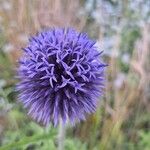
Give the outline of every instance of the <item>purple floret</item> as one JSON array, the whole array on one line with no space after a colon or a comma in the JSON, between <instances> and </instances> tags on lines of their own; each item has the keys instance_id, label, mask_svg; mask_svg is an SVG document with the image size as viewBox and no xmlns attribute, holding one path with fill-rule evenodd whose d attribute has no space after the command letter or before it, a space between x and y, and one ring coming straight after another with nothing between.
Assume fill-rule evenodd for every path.
<instances>
[{"instance_id":1,"label":"purple floret","mask_svg":"<svg viewBox=\"0 0 150 150\"><path fill-rule=\"evenodd\" d=\"M81 120L85 120L85 116L88 112L90 114L96 110L98 100L102 93L104 85L104 71L105 65L100 58L101 52L100 53L95 45L95 42L90 39L87 35L88 34L80 33L70 28L66 29L57 28L44 31L29 39L29 43L27 47L23 49L24 51L23 56L21 57L19 62L20 66L18 70L18 76L20 81L17 86L19 93L19 99L23 104L24 107L28 109L28 114L35 120L41 123L46 126L51 122L56 126L61 118L65 124L67 120L73 123Z\"/></svg>"}]
</instances>

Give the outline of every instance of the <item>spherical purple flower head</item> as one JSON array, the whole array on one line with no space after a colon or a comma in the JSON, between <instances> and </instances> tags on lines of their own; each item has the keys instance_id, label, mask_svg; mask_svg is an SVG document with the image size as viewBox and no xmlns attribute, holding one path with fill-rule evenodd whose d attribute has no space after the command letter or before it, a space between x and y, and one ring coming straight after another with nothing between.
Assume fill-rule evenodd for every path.
<instances>
[{"instance_id":1,"label":"spherical purple flower head","mask_svg":"<svg viewBox=\"0 0 150 150\"><path fill-rule=\"evenodd\" d=\"M65 29L57 28L42 32L31 38L27 47L23 49L24 53L22 57L19 62L20 66L18 70L18 74L20 81L17 87L20 93L19 98L22 103L23 103L24 107L28 109L28 114L35 120L42 123L42 124L47 125L51 122L56 126L61 118L65 124L68 119L72 123L85 119L85 114L94 112L96 108L99 96L101 96L104 83L104 67L107 66L101 62L100 57L101 52L98 51L94 41L91 40L87 35L83 33L79 33L72 29Z\"/></svg>"}]
</instances>

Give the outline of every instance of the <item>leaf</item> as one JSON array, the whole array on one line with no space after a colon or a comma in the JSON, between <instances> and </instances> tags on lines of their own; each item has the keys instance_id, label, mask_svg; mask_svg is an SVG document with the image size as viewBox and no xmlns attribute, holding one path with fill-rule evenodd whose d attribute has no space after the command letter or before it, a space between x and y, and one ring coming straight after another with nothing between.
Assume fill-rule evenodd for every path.
<instances>
[{"instance_id":1,"label":"leaf","mask_svg":"<svg viewBox=\"0 0 150 150\"><path fill-rule=\"evenodd\" d=\"M2 146L0 149L1 150L11 150L12 148L16 148L29 144L44 140L49 140L55 137L56 133L54 130L52 133L48 134L43 134L37 135L30 137L25 137L21 140L16 142L11 143L7 145Z\"/></svg>"}]
</instances>

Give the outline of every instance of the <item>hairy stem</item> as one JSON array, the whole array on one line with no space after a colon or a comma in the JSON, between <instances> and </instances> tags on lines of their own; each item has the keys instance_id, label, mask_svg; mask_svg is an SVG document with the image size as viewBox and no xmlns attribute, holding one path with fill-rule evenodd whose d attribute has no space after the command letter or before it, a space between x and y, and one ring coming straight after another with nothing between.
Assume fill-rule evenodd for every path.
<instances>
[{"instance_id":1,"label":"hairy stem","mask_svg":"<svg viewBox=\"0 0 150 150\"><path fill-rule=\"evenodd\" d=\"M58 137L58 150L64 150L64 146L65 134L65 126L60 118L59 128Z\"/></svg>"}]
</instances>

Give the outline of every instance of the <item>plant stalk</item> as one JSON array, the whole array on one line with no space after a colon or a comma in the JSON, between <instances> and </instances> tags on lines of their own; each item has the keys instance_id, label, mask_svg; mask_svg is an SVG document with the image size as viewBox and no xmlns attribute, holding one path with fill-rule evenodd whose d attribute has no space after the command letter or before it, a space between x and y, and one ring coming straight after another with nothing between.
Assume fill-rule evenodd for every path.
<instances>
[{"instance_id":1,"label":"plant stalk","mask_svg":"<svg viewBox=\"0 0 150 150\"><path fill-rule=\"evenodd\" d=\"M58 136L58 150L64 150L64 146L65 136L65 126L62 121L62 119L60 119L59 127Z\"/></svg>"}]
</instances>

